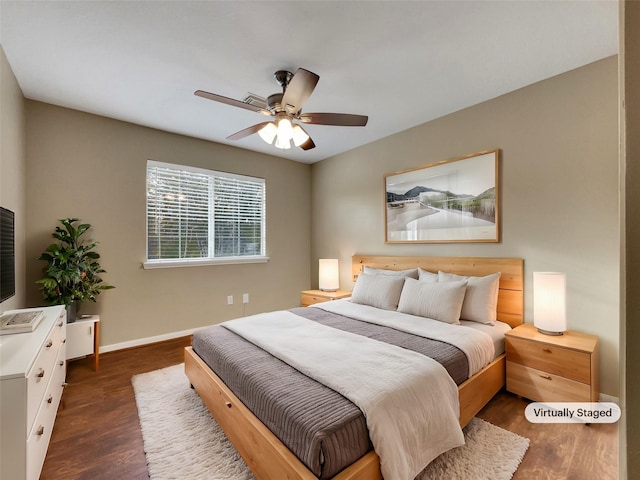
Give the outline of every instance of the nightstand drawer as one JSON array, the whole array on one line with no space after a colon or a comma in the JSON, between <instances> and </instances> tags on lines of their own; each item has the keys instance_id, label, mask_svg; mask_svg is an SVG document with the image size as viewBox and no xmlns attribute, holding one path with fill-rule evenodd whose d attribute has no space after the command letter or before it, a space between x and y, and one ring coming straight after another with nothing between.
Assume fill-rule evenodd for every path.
<instances>
[{"instance_id":1,"label":"nightstand drawer","mask_svg":"<svg viewBox=\"0 0 640 480\"><path fill-rule=\"evenodd\" d=\"M507 362L507 377L506 386L507 390L516 394L534 401L555 402L585 402L592 401L591 396L591 388L589 384L579 382L543 371L521 365L517 363Z\"/></svg>"},{"instance_id":2,"label":"nightstand drawer","mask_svg":"<svg viewBox=\"0 0 640 480\"><path fill-rule=\"evenodd\" d=\"M570 379L585 384L591 384L591 354L537 342L511 337L506 337L506 350L509 361Z\"/></svg>"},{"instance_id":3,"label":"nightstand drawer","mask_svg":"<svg viewBox=\"0 0 640 480\"><path fill-rule=\"evenodd\" d=\"M301 302L302 306L309 306L318 303L329 301L330 299L326 297L307 294L303 293L302 295L301 293Z\"/></svg>"},{"instance_id":4,"label":"nightstand drawer","mask_svg":"<svg viewBox=\"0 0 640 480\"><path fill-rule=\"evenodd\" d=\"M342 299L347 298L351 296L351 292L339 290L335 291L310 290L306 290L301 292L301 305L306 307L314 304L324 302Z\"/></svg>"}]
</instances>

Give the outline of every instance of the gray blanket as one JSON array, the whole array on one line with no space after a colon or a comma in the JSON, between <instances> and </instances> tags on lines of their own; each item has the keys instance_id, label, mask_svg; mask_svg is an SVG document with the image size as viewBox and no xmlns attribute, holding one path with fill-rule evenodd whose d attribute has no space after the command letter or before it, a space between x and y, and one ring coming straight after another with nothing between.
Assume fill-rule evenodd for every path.
<instances>
[{"instance_id":1,"label":"gray blanket","mask_svg":"<svg viewBox=\"0 0 640 480\"><path fill-rule=\"evenodd\" d=\"M257 417L320 479L331 478L372 449L362 411L343 396L313 380L221 326L213 326L193 333L193 349ZM290 310L296 314L323 324L412 350L435 359L445 367L458 385L468 377L468 367L466 357L459 349L446 343L426 339L392 329L363 322L313 308L298 308Z\"/></svg>"}]
</instances>

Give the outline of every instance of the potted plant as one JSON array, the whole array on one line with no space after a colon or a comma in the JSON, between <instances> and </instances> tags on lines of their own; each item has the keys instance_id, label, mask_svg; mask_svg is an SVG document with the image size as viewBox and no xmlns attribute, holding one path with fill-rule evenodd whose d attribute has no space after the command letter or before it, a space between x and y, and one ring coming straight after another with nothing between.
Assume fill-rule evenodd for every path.
<instances>
[{"instance_id":1,"label":"potted plant","mask_svg":"<svg viewBox=\"0 0 640 480\"><path fill-rule=\"evenodd\" d=\"M76 321L76 314L77 302L91 301L95 302L97 297L103 290L115 288L103 282L100 274L106 272L101 267L98 260L101 256L94 250L98 243L91 240L85 242L83 236L92 225L86 223L75 226L80 221L74 217L59 220L63 227L57 226L52 236L57 239L59 243L52 243L38 259L48 262L43 270L45 277L37 281L41 286L44 298L50 305L65 305L68 313L67 317L69 322Z\"/></svg>"}]
</instances>

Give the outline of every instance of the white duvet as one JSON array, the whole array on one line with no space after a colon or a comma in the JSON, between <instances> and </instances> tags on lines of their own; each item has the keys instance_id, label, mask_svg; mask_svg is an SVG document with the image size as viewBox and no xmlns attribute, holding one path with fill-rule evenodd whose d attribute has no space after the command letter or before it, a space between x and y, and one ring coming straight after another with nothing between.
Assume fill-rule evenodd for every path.
<instances>
[{"instance_id":1,"label":"white duvet","mask_svg":"<svg viewBox=\"0 0 640 480\"><path fill-rule=\"evenodd\" d=\"M339 392L359 407L365 415L370 437L376 452L380 456L381 471L385 480L412 480L434 459L447 450L465 443L459 423L459 409L458 388L444 368L434 360L415 352L323 325L286 311L256 315L226 322L222 325L317 381Z\"/></svg>"}]
</instances>

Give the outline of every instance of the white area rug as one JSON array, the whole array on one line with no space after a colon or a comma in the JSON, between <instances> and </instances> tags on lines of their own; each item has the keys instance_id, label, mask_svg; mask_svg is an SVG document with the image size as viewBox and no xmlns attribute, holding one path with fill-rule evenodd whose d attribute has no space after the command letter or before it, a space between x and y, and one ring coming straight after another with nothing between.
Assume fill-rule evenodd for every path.
<instances>
[{"instance_id":1,"label":"white area rug","mask_svg":"<svg viewBox=\"0 0 640 480\"><path fill-rule=\"evenodd\" d=\"M132 377L135 392L149 473L151 480L254 480L253 476L242 459L229 442L189 383L184 373L183 364ZM529 445L529 440L477 418L464 429L466 444L443 454L428 466L417 479L423 480L507 480L512 478Z\"/></svg>"}]
</instances>

